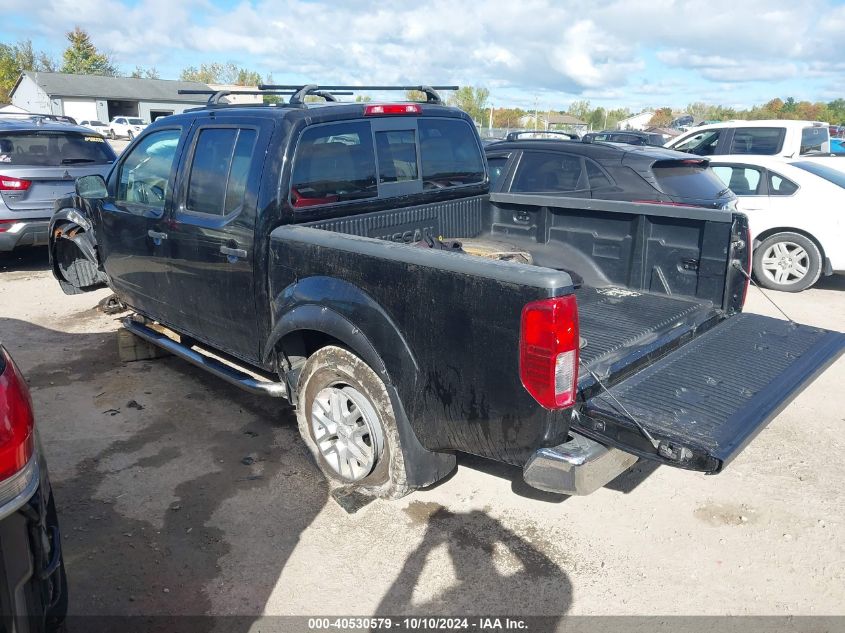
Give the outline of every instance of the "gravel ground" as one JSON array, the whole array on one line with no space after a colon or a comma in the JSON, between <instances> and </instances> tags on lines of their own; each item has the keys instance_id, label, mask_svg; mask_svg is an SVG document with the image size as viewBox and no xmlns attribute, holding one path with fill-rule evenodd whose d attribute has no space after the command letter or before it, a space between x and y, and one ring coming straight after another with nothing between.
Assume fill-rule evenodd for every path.
<instances>
[{"instance_id":1,"label":"gravel ground","mask_svg":"<svg viewBox=\"0 0 845 633\"><path fill-rule=\"evenodd\" d=\"M449 480L396 502L374 501L350 515L334 500L298 438L294 416L286 405L246 394L173 357L125 364L117 358L117 320L94 309L107 292L64 297L46 269L43 249L0 256L0 336L28 377L59 507L71 594L71 612L77 614L465 614L845 614L845 516L842 498L845 359L841 359L787 408L722 474L714 477L641 463L599 492L584 498L560 498L525 487L518 470L466 457ZM845 276L824 279L815 289L796 295L771 293L794 319L845 331ZM747 310L778 316L757 290L752 289Z\"/></svg>"}]
</instances>

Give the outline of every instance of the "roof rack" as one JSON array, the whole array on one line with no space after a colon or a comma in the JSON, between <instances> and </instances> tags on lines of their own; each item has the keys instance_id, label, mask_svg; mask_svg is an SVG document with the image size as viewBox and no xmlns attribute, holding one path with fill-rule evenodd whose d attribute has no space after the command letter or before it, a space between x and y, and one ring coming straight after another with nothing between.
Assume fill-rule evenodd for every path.
<instances>
[{"instance_id":1,"label":"roof rack","mask_svg":"<svg viewBox=\"0 0 845 633\"><path fill-rule=\"evenodd\" d=\"M49 120L68 123L75 125L77 124L76 120L69 116L37 113L17 112L0 112L0 117L18 117L36 120L39 122L45 120Z\"/></svg>"},{"instance_id":2,"label":"roof rack","mask_svg":"<svg viewBox=\"0 0 845 633\"><path fill-rule=\"evenodd\" d=\"M538 135L542 134L547 135L554 135L563 136L570 140L580 140L581 138L579 134L573 132L569 132L554 130L522 130L510 132L506 135L505 141L514 141L519 140L519 137L523 135ZM549 140L551 139L535 138L532 140Z\"/></svg>"},{"instance_id":3,"label":"roof rack","mask_svg":"<svg viewBox=\"0 0 845 633\"><path fill-rule=\"evenodd\" d=\"M343 85L334 85L320 86L315 84L301 85L258 84L258 89L263 90L291 90L295 91L288 102L292 105L304 104L304 97L311 95L325 96L317 93L329 92L338 95L338 91L350 92L367 91L418 91L426 94L426 103L439 104L443 103L437 90L458 90L460 86L432 86L422 85L400 86L391 86L363 85L359 86Z\"/></svg>"}]
</instances>

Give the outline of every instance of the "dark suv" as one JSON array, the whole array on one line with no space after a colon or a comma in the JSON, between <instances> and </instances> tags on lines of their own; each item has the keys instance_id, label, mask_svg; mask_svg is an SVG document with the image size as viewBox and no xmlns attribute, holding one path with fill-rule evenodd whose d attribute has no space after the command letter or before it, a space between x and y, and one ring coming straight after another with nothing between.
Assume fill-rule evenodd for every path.
<instances>
[{"instance_id":1,"label":"dark suv","mask_svg":"<svg viewBox=\"0 0 845 633\"><path fill-rule=\"evenodd\" d=\"M92 130L69 122L66 118L40 115L14 116L0 115L0 251L10 251L19 246L31 246L47 244L47 228L54 200L73 193L76 177L92 174L106 175L117 156L102 136Z\"/></svg>"},{"instance_id":2,"label":"dark suv","mask_svg":"<svg viewBox=\"0 0 845 633\"><path fill-rule=\"evenodd\" d=\"M490 171L491 192L532 193L550 193L571 197L667 204L680 204L713 208L725 208L735 200L735 196L710 169L707 159L691 158L689 154L653 147L564 141L523 140L490 144L485 149Z\"/></svg>"}]
</instances>

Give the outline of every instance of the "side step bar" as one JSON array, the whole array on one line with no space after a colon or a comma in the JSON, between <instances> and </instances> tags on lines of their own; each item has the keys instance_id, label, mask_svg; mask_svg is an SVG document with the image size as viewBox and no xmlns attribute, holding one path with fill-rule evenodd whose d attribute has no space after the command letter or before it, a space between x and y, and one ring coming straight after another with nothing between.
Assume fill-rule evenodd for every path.
<instances>
[{"instance_id":1,"label":"side step bar","mask_svg":"<svg viewBox=\"0 0 845 633\"><path fill-rule=\"evenodd\" d=\"M524 468L523 474L525 482L535 488L549 492L570 495L587 495L604 486L633 465L639 457L618 449L603 445L575 432L570 432L571 439L559 446L539 449L530 457Z\"/></svg>"},{"instance_id":2,"label":"side step bar","mask_svg":"<svg viewBox=\"0 0 845 633\"><path fill-rule=\"evenodd\" d=\"M284 383L260 380L236 368L181 344L139 322L127 317L123 322L124 327L130 332L151 343L195 365L224 380L249 392L254 394L280 398L286 398L288 394Z\"/></svg>"}]
</instances>

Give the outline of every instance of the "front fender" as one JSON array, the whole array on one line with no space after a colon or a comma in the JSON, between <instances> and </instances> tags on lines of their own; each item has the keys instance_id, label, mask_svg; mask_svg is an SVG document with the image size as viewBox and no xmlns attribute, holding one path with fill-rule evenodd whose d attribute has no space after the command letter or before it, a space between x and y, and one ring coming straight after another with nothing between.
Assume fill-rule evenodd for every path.
<instances>
[{"instance_id":1,"label":"front fender","mask_svg":"<svg viewBox=\"0 0 845 633\"><path fill-rule=\"evenodd\" d=\"M101 268L97 251L97 244L92 222L85 211L75 207L65 207L57 210L52 216L49 226L49 246L48 251L51 271L66 294L75 294L103 287L107 284L107 279ZM74 253L74 261L68 261L58 256L57 247L62 240L69 240L78 248Z\"/></svg>"}]
</instances>

